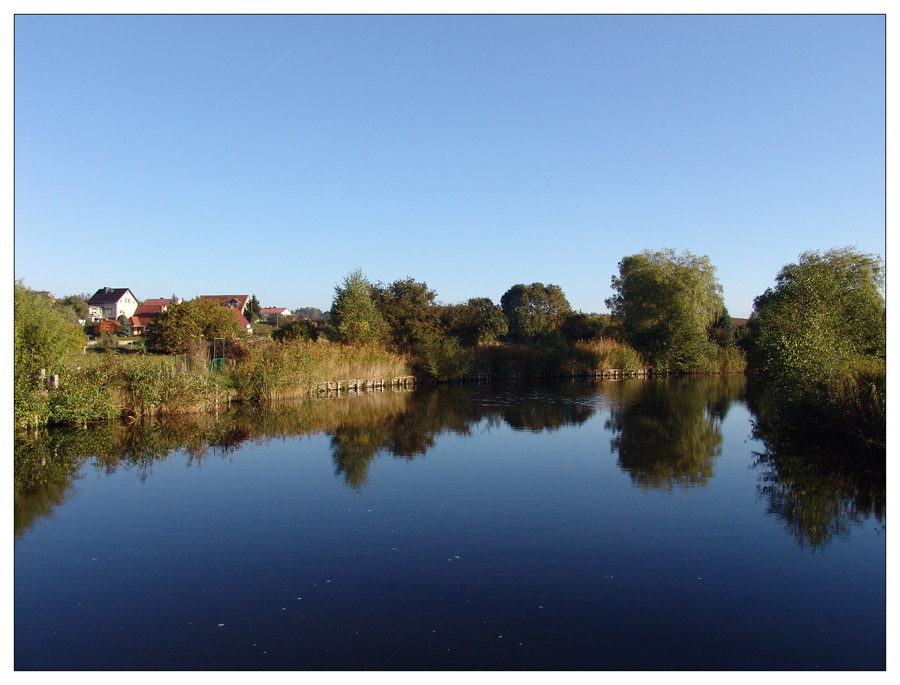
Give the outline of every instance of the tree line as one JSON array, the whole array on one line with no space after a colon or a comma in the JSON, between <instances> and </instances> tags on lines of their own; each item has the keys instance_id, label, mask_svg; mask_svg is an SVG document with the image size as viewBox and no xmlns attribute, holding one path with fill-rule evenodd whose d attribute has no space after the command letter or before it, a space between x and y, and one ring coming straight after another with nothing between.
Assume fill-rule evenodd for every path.
<instances>
[{"instance_id":1,"label":"tree line","mask_svg":"<svg viewBox=\"0 0 900 685\"><path fill-rule=\"evenodd\" d=\"M886 347L886 316L882 259L850 248L804 253L776 275L775 285L756 298L748 325L735 331L724 303L722 290L709 257L669 249L647 250L623 258L610 282L613 293L605 302L610 314L594 315L573 311L559 285L538 283L512 285L496 304L488 297L476 297L459 304L440 304L435 291L412 277L374 285L356 268L335 286L334 297L324 324L299 318L272 329L270 338L281 344L307 339L353 346L381 347L409 358L417 373L440 381L457 376L492 358L493 368L523 372L519 359L530 359L532 375L563 373L576 367L577 357L590 346L615 343L618 358L666 372L694 372L750 369L770 379L782 421L832 427L840 424L866 442L883 445ZM15 303L16 393L34 383L36 369L61 365L67 353L84 345L84 334L72 324L72 302L56 307L49 300L17 283ZM146 328L146 349L151 352L180 355L192 349L203 355L210 338L228 338L230 353L235 360L246 354L240 330L226 309L211 301L196 299L171 306Z\"/></svg>"}]
</instances>

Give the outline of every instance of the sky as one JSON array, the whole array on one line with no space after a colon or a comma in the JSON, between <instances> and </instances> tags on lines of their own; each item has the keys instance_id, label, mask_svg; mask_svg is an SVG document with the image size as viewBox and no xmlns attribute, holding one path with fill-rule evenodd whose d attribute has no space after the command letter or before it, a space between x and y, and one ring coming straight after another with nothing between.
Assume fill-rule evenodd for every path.
<instances>
[{"instance_id":1,"label":"sky","mask_svg":"<svg viewBox=\"0 0 900 685\"><path fill-rule=\"evenodd\" d=\"M427 283L447 305L486 296L496 302L515 283L559 284L574 310L602 313L622 257L667 247L711 258L731 316L749 317L754 298L773 285L778 271L805 251L848 246L885 257L885 16L879 15L302 16L242 15L18 15L14 23L14 272L28 287L62 296L128 286L138 299L209 294L255 294L263 306L330 308L336 286L356 267L374 284L410 278Z\"/></svg>"}]
</instances>

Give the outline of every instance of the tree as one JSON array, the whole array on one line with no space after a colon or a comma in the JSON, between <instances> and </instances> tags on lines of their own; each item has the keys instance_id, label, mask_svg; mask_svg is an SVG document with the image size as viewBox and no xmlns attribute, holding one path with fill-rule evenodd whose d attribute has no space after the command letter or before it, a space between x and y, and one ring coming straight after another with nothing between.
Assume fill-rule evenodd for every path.
<instances>
[{"instance_id":1,"label":"tree","mask_svg":"<svg viewBox=\"0 0 900 685\"><path fill-rule=\"evenodd\" d=\"M384 319L388 336L396 347L402 350L411 350L416 344L436 335L439 327L440 308L435 304L436 292L428 288L426 282L419 283L410 278L398 280L389 285L379 284L373 288L373 301Z\"/></svg>"},{"instance_id":2,"label":"tree","mask_svg":"<svg viewBox=\"0 0 900 685\"><path fill-rule=\"evenodd\" d=\"M198 298L171 305L148 324L145 333L147 351L166 354L182 354L190 345L216 338L235 339L243 334L230 307L225 306L214 300Z\"/></svg>"},{"instance_id":3,"label":"tree","mask_svg":"<svg viewBox=\"0 0 900 685\"><path fill-rule=\"evenodd\" d=\"M320 309L312 307L304 307L292 311L292 314L300 318L309 319L315 321L322 320L325 318L325 314Z\"/></svg>"},{"instance_id":4,"label":"tree","mask_svg":"<svg viewBox=\"0 0 900 685\"><path fill-rule=\"evenodd\" d=\"M883 293L884 271L880 256L860 253L849 247L825 252L804 252L797 263L784 266L776 278L776 285L755 299L753 312L748 323L750 330L750 362L752 367L767 374L776 391L779 406L787 410L817 408L823 409L831 404L843 379L853 379L863 369L881 368L880 381L872 381L873 397L865 387L866 397L855 398L883 408L883 391L883 369L886 356L886 311ZM885 418L869 417L876 426Z\"/></svg>"},{"instance_id":5,"label":"tree","mask_svg":"<svg viewBox=\"0 0 900 685\"><path fill-rule=\"evenodd\" d=\"M545 286L541 283L534 283L530 285L516 284L501 297L500 306L507 319L509 337L515 341L522 342L535 341L559 329L567 315L571 312L571 308L560 287L552 284Z\"/></svg>"},{"instance_id":6,"label":"tree","mask_svg":"<svg viewBox=\"0 0 900 685\"><path fill-rule=\"evenodd\" d=\"M85 320L88 318L89 308L85 297L78 295L71 295L57 299L54 305L65 317L65 318L75 324L80 320Z\"/></svg>"},{"instance_id":7,"label":"tree","mask_svg":"<svg viewBox=\"0 0 900 685\"><path fill-rule=\"evenodd\" d=\"M318 337L318 330L316 326L311 320L303 319L298 320L293 320L275 329L272 333L272 339L282 342L297 340L316 340Z\"/></svg>"},{"instance_id":8,"label":"tree","mask_svg":"<svg viewBox=\"0 0 900 685\"><path fill-rule=\"evenodd\" d=\"M86 340L82 328L68 321L66 317L50 300L46 295L28 289L19 281L14 288L14 369L16 376L25 379L35 378L39 369L44 368L48 374L57 370L67 355L84 347Z\"/></svg>"},{"instance_id":9,"label":"tree","mask_svg":"<svg viewBox=\"0 0 900 685\"><path fill-rule=\"evenodd\" d=\"M376 307L372 297L372 286L364 277L359 269L354 269L344 279L342 284L335 286L335 293L330 314L327 331L328 340L348 344L369 344L377 342L382 338L385 328L383 317Z\"/></svg>"},{"instance_id":10,"label":"tree","mask_svg":"<svg viewBox=\"0 0 900 685\"><path fill-rule=\"evenodd\" d=\"M603 317L599 315L591 315L579 312L580 313L571 313L566 316L560 329L561 332L568 342L573 343L579 341L587 341L599 336L608 325L607 317Z\"/></svg>"},{"instance_id":11,"label":"tree","mask_svg":"<svg viewBox=\"0 0 900 685\"><path fill-rule=\"evenodd\" d=\"M469 347L496 341L508 333L508 323L502 309L488 298L470 298L466 303L447 306L442 313L442 325L449 334L459 339L464 346Z\"/></svg>"},{"instance_id":12,"label":"tree","mask_svg":"<svg viewBox=\"0 0 900 685\"><path fill-rule=\"evenodd\" d=\"M247 311L247 318L250 323L254 323L261 318L261 306L255 294L253 294L248 302Z\"/></svg>"},{"instance_id":13,"label":"tree","mask_svg":"<svg viewBox=\"0 0 900 685\"><path fill-rule=\"evenodd\" d=\"M612 278L613 296L605 301L613 316L620 319L627 338L634 348L648 356L653 366L673 370L687 370L702 366L710 354L708 330L724 307L721 288L715 276L715 270L707 256L695 256L687 250L678 255L671 248L658 251L645 250L641 253L623 258L619 263L619 275Z\"/></svg>"}]
</instances>

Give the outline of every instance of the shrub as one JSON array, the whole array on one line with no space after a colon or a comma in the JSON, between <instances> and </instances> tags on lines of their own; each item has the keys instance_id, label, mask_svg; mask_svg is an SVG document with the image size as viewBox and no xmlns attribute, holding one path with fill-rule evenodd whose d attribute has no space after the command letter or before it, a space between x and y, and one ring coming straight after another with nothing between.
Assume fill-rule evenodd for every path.
<instances>
[{"instance_id":1,"label":"shrub","mask_svg":"<svg viewBox=\"0 0 900 685\"><path fill-rule=\"evenodd\" d=\"M415 365L417 375L422 375L433 380L444 381L456 379L470 372L473 357L472 353L464 348L456 338L450 337L429 336L428 339L419 344L417 359Z\"/></svg>"},{"instance_id":2,"label":"shrub","mask_svg":"<svg viewBox=\"0 0 900 685\"><path fill-rule=\"evenodd\" d=\"M50 394L49 405L49 423L80 424L88 421L108 419L116 416L117 412L115 392L109 375L102 367L94 367L80 369L73 369L60 375L58 388Z\"/></svg>"}]
</instances>

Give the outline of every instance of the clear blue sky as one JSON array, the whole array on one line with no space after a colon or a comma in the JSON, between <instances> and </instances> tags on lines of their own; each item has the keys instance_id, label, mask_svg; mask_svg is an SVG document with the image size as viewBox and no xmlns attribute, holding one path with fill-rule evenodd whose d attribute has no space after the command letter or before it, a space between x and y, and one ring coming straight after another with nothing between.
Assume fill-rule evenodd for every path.
<instances>
[{"instance_id":1,"label":"clear blue sky","mask_svg":"<svg viewBox=\"0 0 900 685\"><path fill-rule=\"evenodd\" d=\"M602 312L620 258L646 249L672 248L710 255L732 316L745 317L781 267L805 251L852 245L866 252L885 254L885 20L883 16L363 16L18 16L15 20L15 277L58 296L128 286L139 299L206 294L256 294L263 306L330 308L335 285L356 266L374 283L410 277L427 283L444 303L500 296L515 283L558 283L576 310Z\"/></svg>"}]
</instances>

